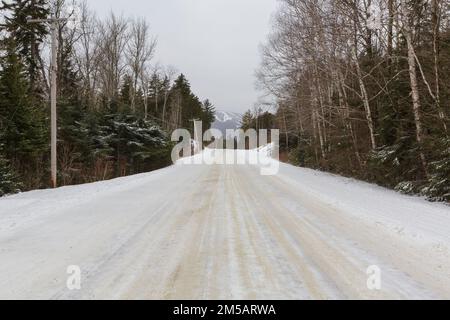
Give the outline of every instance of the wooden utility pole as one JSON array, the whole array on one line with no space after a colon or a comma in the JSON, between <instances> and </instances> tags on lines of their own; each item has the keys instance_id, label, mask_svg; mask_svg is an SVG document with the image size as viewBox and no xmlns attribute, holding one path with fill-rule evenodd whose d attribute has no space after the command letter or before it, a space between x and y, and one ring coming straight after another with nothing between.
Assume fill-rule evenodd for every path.
<instances>
[{"instance_id":1,"label":"wooden utility pole","mask_svg":"<svg viewBox=\"0 0 450 320\"><path fill-rule=\"evenodd\" d=\"M40 23L45 22L51 24L51 88L50 92L51 106L51 175L52 187L55 188L57 187L57 58L58 42L57 33L58 27L60 22L67 21L67 19L57 18L52 18L46 19L28 19L26 23Z\"/></svg>"}]
</instances>

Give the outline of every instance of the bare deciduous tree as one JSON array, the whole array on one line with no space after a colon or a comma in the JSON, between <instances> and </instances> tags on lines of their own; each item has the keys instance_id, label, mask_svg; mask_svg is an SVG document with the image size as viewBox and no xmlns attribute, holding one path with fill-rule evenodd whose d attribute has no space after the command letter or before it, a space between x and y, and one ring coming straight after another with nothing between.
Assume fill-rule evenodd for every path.
<instances>
[{"instance_id":1,"label":"bare deciduous tree","mask_svg":"<svg viewBox=\"0 0 450 320\"><path fill-rule=\"evenodd\" d=\"M97 19L94 13L90 11L86 1L82 1L79 6L80 15L78 18L78 24L79 39L75 45L76 46L75 59L78 71L82 79L84 93L83 96L87 98L86 104L90 106L97 106L96 95L96 90L98 86L99 68L98 62L100 57L99 54L100 50L98 36L96 29L98 25Z\"/></svg>"},{"instance_id":2,"label":"bare deciduous tree","mask_svg":"<svg viewBox=\"0 0 450 320\"><path fill-rule=\"evenodd\" d=\"M111 13L109 17L103 22L99 22L97 27L99 31L98 36L99 56L98 60L99 74L103 94L108 108L111 108L112 103L117 101L120 83L124 71L126 67L125 59L124 55L127 44L128 36L128 23L126 19L113 13Z\"/></svg>"},{"instance_id":3,"label":"bare deciduous tree","mask_svg":"<svg viewBox=\"0 0 450 320\"><path fill-rule=\"evenodd\" d=\"M136 97L139 79L143 80L143 75L145 74L148 62L152 59L155 51L157 42L155 38L150 37L149 32L149 27L145 19L137 19L132 22L129 35L129 39L127 44L126 51L127 63L131 71L133 85L131 89L131 108L135 113L136 103Z\"/></svg>"}]
</instances>

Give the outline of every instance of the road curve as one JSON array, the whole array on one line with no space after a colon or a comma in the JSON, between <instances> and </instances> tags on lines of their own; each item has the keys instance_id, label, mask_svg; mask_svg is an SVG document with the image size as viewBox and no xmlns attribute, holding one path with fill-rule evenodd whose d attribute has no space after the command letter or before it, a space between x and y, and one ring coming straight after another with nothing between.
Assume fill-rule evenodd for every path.
<instances>
[{"instance_id":1,"label":"road curve","mask_svg":"<svg viewBox=\"0 0 450 320\"><path fill-rule=\"evenodd\" d=\"M125 180L120 188L100 190L94 195L74 200L61 196L61 209L45 211L45 203L24 202L19 209L23 216L16 225L14 216L8 218L12 225L0 229L0 299L299 299L383 299L450 298L450 258L448 252L428 250L373 225L308 193L285 175L261 176L258 168L250 165L223 166L178 165L142 176L136 181ZM69 291L66 285L68 265L81 267L81 290ZM369 290L367 268L375 264L381 268L381 290Z\"/></svg>"}]
</instances>

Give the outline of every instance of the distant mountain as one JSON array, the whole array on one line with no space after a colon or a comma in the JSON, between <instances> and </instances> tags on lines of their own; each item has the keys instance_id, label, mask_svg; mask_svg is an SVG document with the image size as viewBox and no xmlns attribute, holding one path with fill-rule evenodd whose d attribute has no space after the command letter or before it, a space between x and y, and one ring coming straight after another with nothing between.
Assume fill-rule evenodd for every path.
<instances>
[{"instance_id":1,"label":"distant mountain","mask_svg":"<svg viewBox=\"0 0 450 320\"><path fill-rule=\"evenodd\" d=\"M242 115L238 113L221 111L216 111L215 116L216 119L212 126L212 128L220 130L223 134L225 137L226 133L227 128L228 129L232 129L234 130L240 128L241 125Z\"/></svg>"}]
</instances>

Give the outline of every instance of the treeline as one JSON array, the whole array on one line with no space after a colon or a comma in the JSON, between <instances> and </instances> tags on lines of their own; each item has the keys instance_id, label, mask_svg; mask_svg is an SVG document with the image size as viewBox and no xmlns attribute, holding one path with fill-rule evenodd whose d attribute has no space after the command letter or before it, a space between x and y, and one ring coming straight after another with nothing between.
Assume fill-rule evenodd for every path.
<instances>
[{"instance_id":1,"label":"treeline","mask_svg":"<svg viewBox=\"0 0 450 320\"><path fill-rule=\"evenodd\" d=\"M255 110L249 110L242 115L241 124L241 129L245 130L252 129L258 130L263 129L268 129L266 130L274 129L278 129L278 124L276 118L273 113L268 111L264 111L260 108L255 108Z\"/></svg>"},{"instance_id":2,"label":"treeline","mask_svg":"<svg viewBox=\"0 0 450 320\"><path fill-rule=\"evenodd\" d=\"M450 144L448 135L450 103L450 3L446 0L280 0L279 10L274 20L273 30L262 50L263 60L258 76L258 84L277 99L276 123L282 132L282 147L289 152L291 163L329 171L378 183L406 193L420 194L434 200L450 200Z\"/></svg>"},{"instance_id":3,"label":"treeline","mask_svg":"<svg viewBox=\"0 0 450 320\"><path fill-rule=\"evenodd\" d=\"M59 47L57 56L58 146L58 179L60 185L78 184L143 172L163 167L171 163L170 154L172 147L169 133L176 128L192 128L191 119L202 119L206 131L214 119L214 108L208 100L202 102L191 90L189 82L183 74L176 76L175 68L162 66L152 62L157 42L150 32L148 24L144 19L128 19L111 13L106 19L98 19L85 3L61 0L2 0L0 8L0 196L14 192L48 187L50 183L49 162L50 154L49 145L50 141L49 126L50 119L49 94L50 66L48 62L50 29L47 23L27 23L27 19L69 18L59 24L57 31Z\"/></svg>"}]
</instances>

